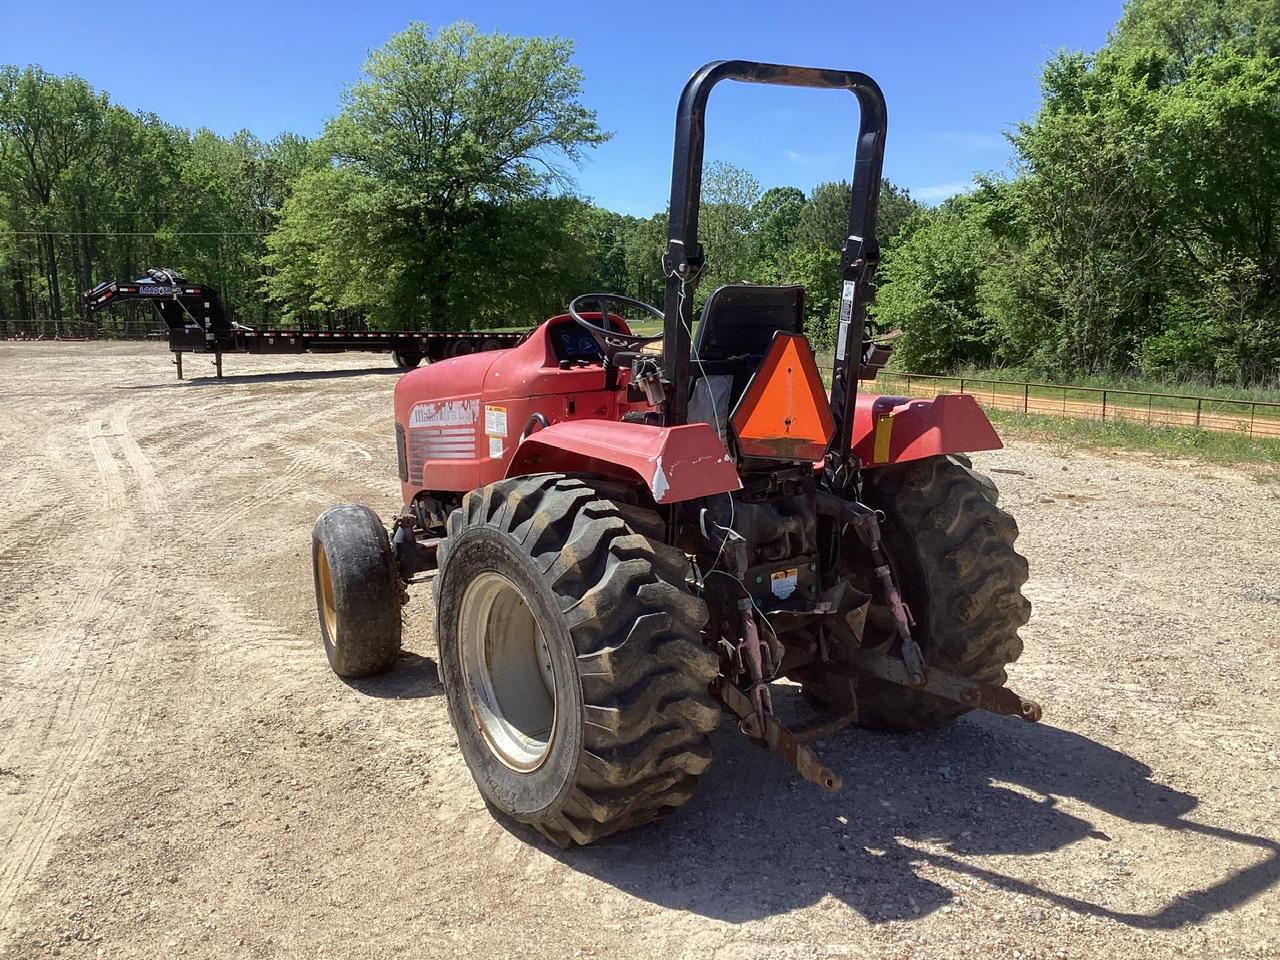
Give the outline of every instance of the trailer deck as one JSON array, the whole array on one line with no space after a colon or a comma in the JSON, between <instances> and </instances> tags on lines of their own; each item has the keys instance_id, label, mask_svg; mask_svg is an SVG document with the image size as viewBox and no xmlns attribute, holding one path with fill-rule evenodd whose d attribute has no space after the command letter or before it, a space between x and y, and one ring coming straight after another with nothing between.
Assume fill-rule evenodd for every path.
<instances>
[{"instance_id":1,"label":"trailer deck","mask_svg":"<svg viewBox=\"0 0 1280 960\"><path fill-rule=\"evenodd\" d=\"M257 329L233 321L228 315L214 286L190 282L170 269L153 269L143 278L131 282L107 281L82 294L87 315L128 302L149 302L167 327L170 351L174 354L178 380L183 379L183 353L214 354L217 379L223 376L222 357L224 353L266 354L359 352L390 353L396 365L404 370L414 368L424 359L435 361L475 352L513 346L523 340L527 333L488 331L334 331L287 329Z\"/></svg>"}]
</instances>

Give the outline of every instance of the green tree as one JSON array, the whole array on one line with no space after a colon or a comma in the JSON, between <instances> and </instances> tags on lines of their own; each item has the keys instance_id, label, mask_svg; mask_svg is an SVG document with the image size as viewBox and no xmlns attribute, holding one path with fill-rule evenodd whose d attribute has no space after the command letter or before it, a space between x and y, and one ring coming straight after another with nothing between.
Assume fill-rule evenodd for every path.
<instances>
[{"instance_id":1,"label":"green tree","mask_svg":"<svg viewBox=\"0 0 1280 960\"><path fill-rule=\"evenodd\" d=\"M805 288L805 328L814 345L822 350L834 347L842 285L839 268L840 254L826 247L805 246L797 244L786 253L781 264L781 282L785 284L797 284Z\"/></svg>"},{"instance_id":2,"label":"green tree","mask_svg":"<svg viewBox=\"0 0 1280 960\"><path fill-rule=\"evenodd\" d=\"M879 274L880 286L872 314L881 328L902 330L904 335L895 347L895 362L907 370L924 373L942 373L962 362L987 362L993 358L994 323L984 312L982 283L995 255L995 238L983 220L981 208L963 198L956 198L917 223L910 235L890 252Z\"/></svg>"},{"instance_id":3,"label":"green tree","mask_svg":"<svg viewBox=\"0 0 1280 960\"><path fill-rule=\"evenodd\" d=\"M61 278L58 239L67 229L71 211L66 203L74 193L69 184L90 175L105 138L101 135L109 113L107 99L78 77L54 77L37 67L19 68L7 65L0 68L0 136L5 140L3 182L21 206L26 236L36 237L40 273L39 282L46 292L50 319L57 323L63 319Z\"/></svg>"},{"instance_id":4,"label":"green tree","mask_svg":"<svg viewBox=\"0 0 1280 960\"><path fill-rule=\"evenodd\" d=\"M668 225L668 215L664 212L655 214L648 218L629 221L624 241L624 257L626 277L623 293L656 306L663 304L665 281L662 266L662 257L666 249Z\"/></svg>"},{"instance_id":5,"label":"green tree","mask_svg":"<svg viewBox=\"0 0 1280 960\"><path fill-rule=\"evenodd\" d=\"M847 238L852 186L848 181L822 183L815 187L799 216L795 231L795 242L804 247L822 247L839 252ZM877 236L882 247L890 247L913 215L921 209L921 205L910 198L909 192L886 179L882 179L879 197L877 224Z\"/></svg>"},{"instance_id":6,"label":"green tree","mask_svg":"<svg viewBox=\"0 0 1280 960\"><path fill-rule=\"evenodd\" d=\"M1249 57L1258 56L1269 59L1280 58L1280 20L1273 0L1129 0L1106 48L1121 56L1142 56L1154 52L1158 55L1163 81L1175 84L1188 77L1199 60L1225 50Z\"/></svg>"},{"instance_id":7,"label":"green tree","mask_svg":"<svg viewBox=\"0 0 1280 960\"><path fill-rule=\"evenodd\" d=\"M1011 133L1019 168L1008 182L980 181L979 190L958 208L910 222L921 230L890 254L881 278L879 317L910 328L898 361L939 370L952 363L993 359L1031 366L1053 377L1142 367L1146 373L1248 380L1274 377L1280 365L1280 38L1274 4L1240 0L1132 0L1107 46L1093 54L1058 54L1047 63L1042 74L1043 105L1037 115ZM948 255L954 244L966 245L955 258Z\"/></svg>"},{"instance_id":8,"label":"green tree","mask_svg":"<svg viewBox=\"0 0 1280 960\"><path fill-rule=\"evenodd\" d=\"M806 201L803 191L791 185L767 189L755 204L752 213L755 228L753 233L750 256L752 261L751 274L758 282L775 283L780 281L784 268L784 262L795 243L798 223Z\"/></svg>"},{"instance_id":9,"label":"green tree","mask_svg":"<svg viewBox=\"0 0 1280 960\"><path fill-rule=\"evenodd\" d=\"M512 252L462 242L496 215L490 205L535 198L567 183L564 162L578 162L586 149L606 141L593 112L580 103L582 73L570 63L571 41L478 33L471 24L458 23L432 33L424 24L413 24L367 58L363 76L344 96L341 112L327 124L319 145L331 163L303 174L284 210L278 232L269 239L267 291L296 312L303 304L298 294L307 290L306 305L362 307L377 321L402 325L424 319L437 329L469 323L474 317L454 310L475 305L469 285L478 274L498 283L498 260L509 263ZM514 237L508 239L531 255L542 255Z\"/></svg>"},{"instance_id":10,"label":"green tree","mask_svg":"<svg viewBox=\"0 0 1280 960\"><path fill-rule=\"evenodd\" d=\"M720 285L752 279L752 240L756 225L755 210L762 193L758 180L743 168L719 160L708 165L703 178L702 191L702 204L699 217L699 238L704 248L706 259L705 274L699 289L699 301Z\"/></svg>"},{"instance_id":11,"label":"green tree","mask_svg":"<svg viewBox=\"0 0 1280 960\"><path fill-rule=\"evenodd\" d=\"M1116 73L1109 62L1101 71L1090 57L1074 54L1058 56L1046 67L1043 80L1044 105L1034 122L1019 125L1011 138L1023 164L1018 192L1020 225L1027 241L1022 255L1031 262L1016 275L1027 282L1019 297L1004 298L1012 312L1003 319L1007 329L1022 323L1039 330L1037 311L1047 310L1054 322L1052 336L1042 341L1027 360L1060 373L1090 372L1124 366L1139 341L1153 327L1157 279L1164 268L1160 209L1153 203L1151 174L1142 145L1148 137L1152 108L1148 79L1140 73Z\"/></svg>"}]
</instances>

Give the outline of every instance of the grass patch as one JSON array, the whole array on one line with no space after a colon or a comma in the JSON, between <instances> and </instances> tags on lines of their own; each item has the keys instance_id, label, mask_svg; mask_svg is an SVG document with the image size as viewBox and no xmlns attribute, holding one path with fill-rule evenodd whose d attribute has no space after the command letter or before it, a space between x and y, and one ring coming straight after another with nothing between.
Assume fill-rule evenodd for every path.
<instances>
[{"instance_id":1,"label":"grass patch","mask_svg":"<svg viewBox=\"0 0 1280 960\"><path fill-rule=\"evenodd\" d=\"M1280 440L1253 438L1237 433L1208 431L1181 427L1153 426L1121 420L1103 422L1034 414L1029 415L997 410L987 410L988 415L1005 437L1054 440L1085 449L1116 449L1150 452L1173 457L1188 457L1216 463L1261 465L1268 469L1257 480L1272 481L1280 478Z\"/></svg>"}]
</instances>

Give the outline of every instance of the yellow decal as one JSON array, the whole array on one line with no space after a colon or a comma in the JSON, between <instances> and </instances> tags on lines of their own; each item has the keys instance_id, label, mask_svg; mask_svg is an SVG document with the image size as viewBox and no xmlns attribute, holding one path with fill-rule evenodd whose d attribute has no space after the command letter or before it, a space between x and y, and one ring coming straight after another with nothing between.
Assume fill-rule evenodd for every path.
<instances>
[{"instance_id":1,"label":"yellow decal","mask_svg":"<svg viewBox=\"0 0 1280 960\"><path fill-rule=\"evenodd\" d=\"M874 433L873 463L884 463L888 461L890 453L892 426L892 416L886 415L877 420Z\"/></svg>"}]
</instances>

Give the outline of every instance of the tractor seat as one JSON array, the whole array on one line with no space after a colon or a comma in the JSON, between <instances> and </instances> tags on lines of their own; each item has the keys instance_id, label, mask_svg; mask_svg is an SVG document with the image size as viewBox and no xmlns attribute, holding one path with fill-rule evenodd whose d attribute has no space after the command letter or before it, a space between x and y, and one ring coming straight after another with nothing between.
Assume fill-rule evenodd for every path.
<instances>
[{"instance_id":1,"label":"tractor seat","mask_svg":"<svg viewBox=\"0 0 1280 960\"><path fill-rule=\"evenodd\" d=\"M713 369L711 365L740 364L754 359L753 371L768 350L775 332L803 333L804 291L802 286L762 286L746 284L720 286L711 295L704 306L694 345L695 356L707 365L708 372L725 372Z\"/></svg>"},{"instance_id":2,"label":"tractor seat","mask_svg":"<svg viewBox=\"0 0 1280 960\"><path fill-rule=\"evenodd\" d=\"M747 284L735 284L717 287L706 302L695 337L691 370L692 385L689 420L723 426L768 351L776 332L803 333L804 289L800 286L763 286Z\"/></svg>"}]
</instances>

